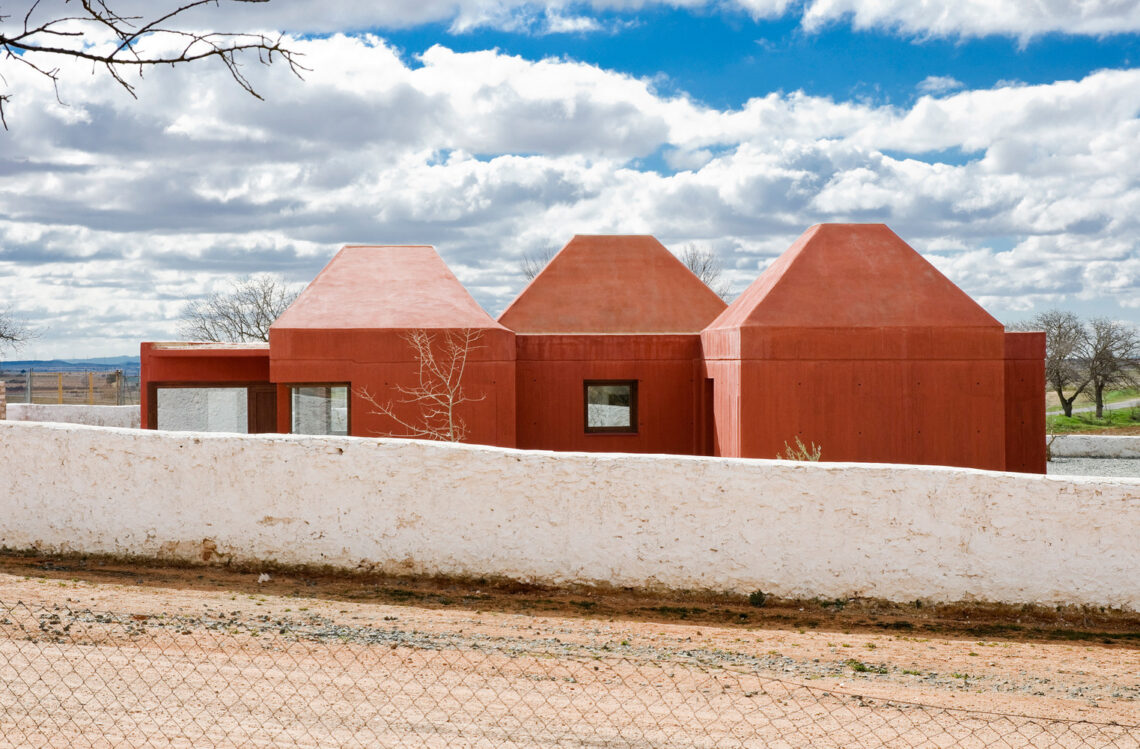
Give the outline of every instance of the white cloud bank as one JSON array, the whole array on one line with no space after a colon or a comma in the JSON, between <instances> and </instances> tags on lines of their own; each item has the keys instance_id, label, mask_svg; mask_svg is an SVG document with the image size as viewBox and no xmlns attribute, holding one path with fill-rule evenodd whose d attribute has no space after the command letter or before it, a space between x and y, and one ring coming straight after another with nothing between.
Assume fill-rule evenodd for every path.
<instances>
[{"instance_id":1,"label":"white cloud bank","mask_svg":"<svg viewBox=\"0 0 1140 749\"><path fill-rule=\"evenodd\" d=\"M1010 36L1024 41L1049 33L1101 36L1140 31L1140 0L891 0L381 0L323 0L316 14L311 4L289 0L276 0L270 3L239 3L223 0L219 6L206 6L187 16L186 21L243 28L266 27L304 34L315 34L408 28L429 24L444 24L455 34L486 27L515 32L548 33L582 33L605 29L598 16L607 12L634 18L639 11L665 7L744 14L756 18L797 17L805 30L814 31L832 24L848 24L857 29L875 29L916 36L955 37ZM157 0L117 0L111 6L124 15L153 15ZM48 14L69 8L60 0L43 1L36 13ZM25 9L9 10L9 24L22 24Z\"/></svg>"},{"instance_id":2,"label":"white cloud bank","mask_svg":"<svg viewBox=\"0 0 1140 749\"><path fill-rule=\"evenodd\" d=\"M369 0L325 0L323 18L315 28L312 11L287 5L273 9L273 15L287 28L306 31L409 27L429 23L447 23L456 33L485 26L515 31L527 29L543 32L596 30L600 26L590 23L591 15L606 11L632 14L651 7L737 9L755 18L798 17L806 30L813 31L833 23L850 23L855 29L881 29L913 35L948 37L1012 36L1024 40L1052 32L1098 36L1140 31L1140 2L1133 0L1002 0L795 0L557 0L542 2L531 0L389 0L379 3ZM238 8L253 18L258 8Z\"/></svg>"},{"instance_id":3,"label":"white cloud bank","mask_svg":"<svg viewBox=\"0 0 1140 749\"><path fill-rule=\"evenodd\" d=\"M65 70L62 106L44 81L18 68L4 71L15 94L0 155L0 301L10 300L44 330L44 339L25 354L74 356L133 350L138 340L170 338L181 303L243 274L271 270L307 282L343 242L435 243L482 303L496 313L520 288L517 259L523 253L561 245L575 232L651 232L675 249L694 242L720 251L740 289L810 224L822 221L885 221L1000 317L1041 305L1099 299L1119 310L1136 306L1140 288L1140 70L1101 71L1078 81L923 96L907 108L831 100L799 93L771 94L726 111L656 92L651 83L589 65L557 60L531 61L490 51L459 53L437 45L410 66L379 38L336 37L296 42L313 71L302 84L281 67L249 69L267 102L250 99L212 65L156 71L140 83L137 103L83 65Z\"/></svg>"}]
</instances>

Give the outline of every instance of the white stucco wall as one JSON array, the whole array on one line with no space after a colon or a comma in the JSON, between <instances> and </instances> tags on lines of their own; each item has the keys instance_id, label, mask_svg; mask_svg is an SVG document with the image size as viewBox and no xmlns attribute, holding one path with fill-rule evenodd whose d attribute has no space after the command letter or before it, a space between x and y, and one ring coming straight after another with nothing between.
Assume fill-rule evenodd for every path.
<instances>
[{"instance_id":1,"label":"white stucco wall","mask_svg":"<svg viewBox=\"0 0 1140 749\"><path fill-rule=\"evenodd\" d=\"M6 420L15 421L51 422L113 427L140 428L140 409L139 405L115 406L101 406L85 405L8 403Z\"/></svg>"},{"instance_id":2,"label":"white stucco wall","mask_svg":"<svg viewBox=\"0 0 1140 749\"><path fill-rule=\"evenodd\" d=\"M1058 435L1053 441L1051 447L1052 454L1056 457L1115 458L1140 458L1140 436L1072 435Z\"/></svg>"},{"instance_id":3,"label":"white stucco wall","mask_svg":"<svg viewBox=\"0 0 1140 749\"><path fill-rule=\"evenodd\" d=\"M0 546L165 556L198 560L226 558L373 568L394 572L508 576L528 580L766 592L792 596L874 596L903 601L981 599L1015 602L1065 602L1140 607L1140 480L1060 478L945 468L801 463L668 456L556 453L365 438L191 434L0 422Z\"/></svg>"},{"instance_id":4,"label":"white stucco wall","mask_svg":"<svg viewBox=\"0 0 1140 749\"><path fill-rule=\"evenodd\" d=\"M193 387L189 388L161 387L156 390L157 407L156 411L157 427L162 430L179 431L243 433L248 432L248 392L246 388L215 388Z\"/></svg>"}]
</instances>

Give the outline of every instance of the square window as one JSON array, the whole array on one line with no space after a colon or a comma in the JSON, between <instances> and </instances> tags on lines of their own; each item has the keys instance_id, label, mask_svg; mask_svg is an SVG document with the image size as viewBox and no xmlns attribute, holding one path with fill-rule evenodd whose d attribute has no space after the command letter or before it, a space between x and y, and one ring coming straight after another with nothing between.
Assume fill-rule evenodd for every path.
<instances>
[{"instance_id":1,"label":"square window","mask_svg":"<svg viewBox=\"0 0 1140 749\"><path fill-rule=\"evenodd\" d=\"M349 432L348 385L312 385L310 386L293 386L291 399L292 425L292 434L327 435L347 436Z\"/></svg>"},{"instance_id":2,"label":"square window","mask_svg":"<svg viewBox=\"0 0 1140 749\"><path fill-rule=\"evenodd\" d=\"M585 431L589 433L637 433L638 428L637 415L637 380L626 381L585 381L584 386L585 418Z\"/></svg>"}]
</instances>

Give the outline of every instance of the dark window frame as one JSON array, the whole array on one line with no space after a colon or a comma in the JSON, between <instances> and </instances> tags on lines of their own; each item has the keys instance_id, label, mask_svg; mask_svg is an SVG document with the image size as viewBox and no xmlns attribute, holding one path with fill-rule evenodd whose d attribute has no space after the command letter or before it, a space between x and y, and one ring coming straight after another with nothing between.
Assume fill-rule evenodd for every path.
<instances>
[{"instance_id":1,"label":"dark window frame","mask_svg":"<svg viewBox=\"0 0 1140 749\"><path fill-rule=\"evenodd\" d=\"M583 380L583 425L586 434L616 434L635 435L639 433L638 401L638 379L608 379L606 380ZM602 427L590 427L589 422L589 391L592 386L628 386L630 390L630 426Z\"/></svg>"},{"instance_id":2,"label":"dark window frame","mask_svg":"<svg viewBox=\"0 0 1140 749\"><path fill-rule=\"evenodd\" d=\"M289 424L290 434L293 434L294 415L293 410L293 389L298 388L323 388L346 387L346 435L327 434L323 435L301 435L305 436L352 436L352 425L353 413L352 400L353 392L351 383L346 381L338 382L322 381L318 382L280 382L276 384L286 387L288 392Z\"/></svg>"}]
</instances>

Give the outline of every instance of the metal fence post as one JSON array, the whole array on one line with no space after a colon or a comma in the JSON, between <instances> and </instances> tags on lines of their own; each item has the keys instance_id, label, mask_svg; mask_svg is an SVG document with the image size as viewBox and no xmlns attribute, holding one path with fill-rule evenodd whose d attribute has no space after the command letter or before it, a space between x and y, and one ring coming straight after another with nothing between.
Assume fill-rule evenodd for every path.
<instances>
[{"instance_id":1,"label":"metal fence post","mask_svg":"<svg viewBox=\"0 0 1140 749\"><path fill-rule=\"evenodd\" d=\"M30 367L26 371L26 388L25 397L26 403L31 404L32 400L33 371Z\"/></svg>"}]
</instances>

